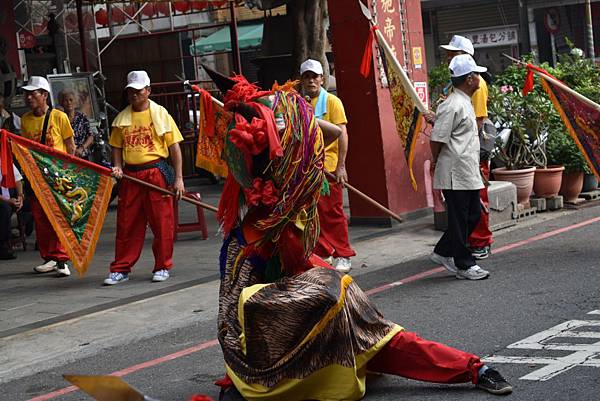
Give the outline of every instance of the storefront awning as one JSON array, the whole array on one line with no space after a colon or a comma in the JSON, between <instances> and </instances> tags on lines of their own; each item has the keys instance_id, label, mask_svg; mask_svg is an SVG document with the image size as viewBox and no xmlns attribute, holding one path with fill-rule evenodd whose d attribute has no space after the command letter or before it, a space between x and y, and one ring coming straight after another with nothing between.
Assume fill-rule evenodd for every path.
<instances>
[{"instance_id":1,"label":"storefront awning","mask_svg":"<svg viewBox=\"0 0 600 401\"><path fill-rule=\"evenodd\" d=\"M194 44L190 45L190 52L193 54L201 54L226 51L231 51L230 31L230 27L227 26L220 29L208 36L203 38L197 39ZM256 48L261 46L263 31L263 23L258 24L246 25L238 25L238 40L240 49Z\"/></svg>"}]
</instances>

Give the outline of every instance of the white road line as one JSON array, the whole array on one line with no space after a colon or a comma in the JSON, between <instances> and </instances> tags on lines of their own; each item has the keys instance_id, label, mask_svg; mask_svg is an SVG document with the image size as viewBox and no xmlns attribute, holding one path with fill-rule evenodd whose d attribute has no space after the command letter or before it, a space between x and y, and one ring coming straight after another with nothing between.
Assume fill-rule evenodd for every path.
<instances>
[{"instance_id":1,"label":"white road line","mask_svg":"<svg viewBox=\"0 0 600 401\"><path fill-rule=\"evenodd\" d=\"M600 310L593 310L595 311L588 312L588 314L593 315L600 315Z\"/></svg>"}]
</instances>

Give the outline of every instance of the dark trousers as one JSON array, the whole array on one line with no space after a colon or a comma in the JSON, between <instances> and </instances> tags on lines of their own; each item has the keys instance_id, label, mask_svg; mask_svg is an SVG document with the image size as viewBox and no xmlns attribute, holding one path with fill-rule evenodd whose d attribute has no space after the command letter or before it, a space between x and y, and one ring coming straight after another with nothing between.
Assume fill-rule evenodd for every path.
<instances>
[{"instance_id":1,"label":"dark trousers","mask_svg":"<svg viewBox=\"0 0 600 401\"><path fill-rule=\"evenodd\" d=\"M8 247L8 243L11 237L11 218L13 210L12 206L6 202L0 200L0 247ZM16 190L10 188L9 192L11 197L16 197Z\"/></svg>"},{"instance_id":2,"label":"dark trousers","mask_svg":"<svg viewBox=\"0 0 600 401\"><path fill-rule=\"evenodd\" d=\"M477 264L472 254L470 250L467 246L467 239L479 222L481 212L481 208L479 190L442 190L445 199L448 219L448 227L436 245L434 252L445 257L453 257L456 267L460 269L466 269Z\"/></svg>"}]
</instances>

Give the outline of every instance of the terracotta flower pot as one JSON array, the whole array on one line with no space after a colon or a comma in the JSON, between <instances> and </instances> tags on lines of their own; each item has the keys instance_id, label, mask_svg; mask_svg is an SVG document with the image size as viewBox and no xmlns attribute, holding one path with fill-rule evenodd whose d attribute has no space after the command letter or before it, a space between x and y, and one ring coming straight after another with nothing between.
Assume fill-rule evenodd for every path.
<instances>
[{"instance_id":1,"label":"terracotta flower pot","mask_svg":"<svg viewBox=\"0 0 600 401\"><path fill-rule=\"evenodd\" d=\"M578 195L580 194L583 187L584 174L583 172L573 173L567 173L563 172L563 177L561 187L559 192L564 198L564 202L574 202L578 199Z\"/></svg>"},{"instance_id":2,"label":"terracotta flower pot","mask_svg":"<svg viewBox=\"0 0 600 401\"><path fill-rule=\"evenodd\" d=\"M500 168L493 169L493 175L496 180L512 182L517 187L517 199L518 203L528 206L529 204L529 198L533 188L535 170L535 167L533 167L517 170L508 170L504 167Z\"/></svg>"},{"instance_id":3,"label":"terracotta flower pot","mask_svg":"<svg viewBox=\"0 0 600 401\"><path fill-rule=\"evenodd\" d=\"M590 192L595 190L598 189L598 181L595 175L593 174L585 174L584 176L584 180L582 192Z\"/></svg>"},{"instance_id":4,"label":"terracotta flower pot","mask_svg":"<svg viewBox=\"0 0 600 401\"><path fill-rule=\"evenodd\" d=\"M546 198L552 198L557 196L562 182L562 173L564 170L564 166L549 166L545 168L537 167L535 172L534 179L533 191L537 197Z\"/></svg>"}]
</instances>

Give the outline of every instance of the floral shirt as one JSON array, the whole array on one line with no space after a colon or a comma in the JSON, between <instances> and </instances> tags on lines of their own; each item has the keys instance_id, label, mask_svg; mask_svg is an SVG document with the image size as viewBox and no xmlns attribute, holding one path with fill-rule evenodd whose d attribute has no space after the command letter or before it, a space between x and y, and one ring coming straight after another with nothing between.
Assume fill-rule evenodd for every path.
<instances>
[{"instance_id":1,"label":"floral shirt","mask_svg":"<svg viewBox=\"0 0 600 401\"><path fill-rule=\"evenodd\" d=\"M86 141L90 135L94 135L87 118L84 114L78 111L75 111L75 116L71 123L74 133L74 139L76 147L82 146ZM90 153L90 147L84 151L82 158L89 159Z\"/></svg>"}]
</instances>

